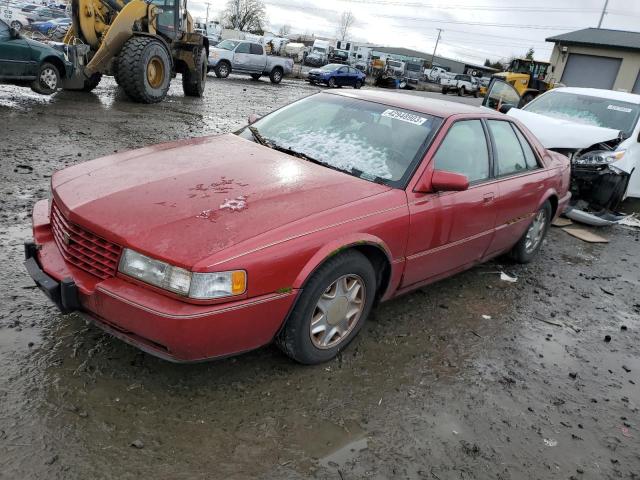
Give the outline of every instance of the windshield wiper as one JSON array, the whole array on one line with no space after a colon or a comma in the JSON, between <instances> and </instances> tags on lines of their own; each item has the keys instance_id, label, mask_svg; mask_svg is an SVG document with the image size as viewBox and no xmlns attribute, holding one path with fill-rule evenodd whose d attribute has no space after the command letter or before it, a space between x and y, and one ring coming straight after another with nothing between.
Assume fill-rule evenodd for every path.
<instances>
[{"instance_id":1,"label":"windshield wiper","mask_svg":"<svg viewBox=\"0 0 640 480\"><path fill-rule=\"evenodd\" d=\"M257 143L261 145L266 146L270 148L274 148L274 145L269 141L266 138L265 139L255 126L248 126L248 128L252 134Z\"/></svg>"},{"instance_id":2,"label":"windshield wiper","mask_svg":"<svg viewBox=\"0 0 640 480\"><path fill-rule=\"evenodd\" d=\"M353 174L352 171L340 168L323 161L313 158L301 152L299 152L290 148L280 146L274 143L269 146L274 149L302 159L334 170L339 171L344 173Z\"/></svg>"}]
</instances>

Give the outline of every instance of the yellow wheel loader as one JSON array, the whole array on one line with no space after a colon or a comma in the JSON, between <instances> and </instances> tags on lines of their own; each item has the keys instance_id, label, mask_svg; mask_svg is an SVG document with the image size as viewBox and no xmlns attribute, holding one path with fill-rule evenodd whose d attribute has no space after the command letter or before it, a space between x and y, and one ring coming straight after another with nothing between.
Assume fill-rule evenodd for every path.
<instances>
[{"instance_id":1,"label":"yellow wheel loader","mask_svg":"<svg viewBox=\"0 0 640 480\"><path fill-rule=\"evenodd\" d=\"M192 19L186 8L186 0L71 0L72 25L63 40L61 47L75 66L75 74L63 83L63 89L91 91L99 84L102 75L113 75L118 84L133 101L144 103L154 103L162 101L166 96L171 80L179 72L182 76L184 95L199 97L203 95L206 82L209 39L194 31Z\"/></svg>"},{"instance_id":2,"label":"yellow wheel loader","mask_svg":"<svg viewBox=\"0 0 640 480\"><path fill-rule=\"evenodd\" d=\"M550 66L549 62L530 60L532 59L513 59L506 72L495 73L493 77L504 81L512 85L516 90L522 99L521 106L532 100L537 96L553 87L553 85L545 81L548 70Z\"/></svg>"}]
</instances>

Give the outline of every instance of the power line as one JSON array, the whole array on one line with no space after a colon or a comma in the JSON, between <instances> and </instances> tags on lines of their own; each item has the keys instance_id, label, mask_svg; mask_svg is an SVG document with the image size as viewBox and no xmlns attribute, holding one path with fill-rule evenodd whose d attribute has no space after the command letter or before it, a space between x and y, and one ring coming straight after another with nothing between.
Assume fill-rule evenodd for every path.
<instances>
[{"instance_id":1,"label":"power line","mask_svg":"<svg viewBox=\"0 0 640 480\"><path fill-rule=\"evenodd\" d=\"M549 12L558 13L578 13L600 12L600 9L590 8L551 7L504 6L483 5L447 4L446 9L481 11L495 11L518 12L541 12L545 13ZM349 3L370 4L381 5L400 6L414 8L426 8L444 10L442 4L428 4L417 2L387 1L388 0L340 0L338 1Z\"/></svg>"},{"instance_id":2,"label":"power line","mask_svg":"<svg viewBox=\"0 0 640 480\"><path fill-rule=\"evenodd\" d=\"M381 14L377 14L376 17L381 18L387 18L412 22L430 22L445 23L463 25L477 26L498 27L522 29L538 29L545 30L568 31L583 28L578 26L562 26L540 25L512 24L496 22L475 22L452 20L446 20L434 18L418 18L411 16ZM268 4L280 6L297 8L301 5L284 2L268 0ZM335 13L333 9L305 6L303 10L310 10L325 11Z\"/></svg>"}]
</instances>

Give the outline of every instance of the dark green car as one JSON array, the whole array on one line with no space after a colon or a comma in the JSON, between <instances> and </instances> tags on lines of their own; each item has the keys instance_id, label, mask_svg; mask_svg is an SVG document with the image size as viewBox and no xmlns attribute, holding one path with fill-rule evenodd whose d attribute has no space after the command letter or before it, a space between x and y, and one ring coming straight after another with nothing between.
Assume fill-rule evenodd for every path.
<instances>
[{"instance_id":1,"label":"dark green car","mask_svg":"<svg viewBox=\"0 0 640 480\"><path fill-rule=\"evenodd\" d=\"M42 94L52 94L61 86L64 80L72 76L74 68L72 63L67 60L63 51L43 43L24 37L0 19L0 82L28 85L36 92Z\"/></svg>"}]
</instances>

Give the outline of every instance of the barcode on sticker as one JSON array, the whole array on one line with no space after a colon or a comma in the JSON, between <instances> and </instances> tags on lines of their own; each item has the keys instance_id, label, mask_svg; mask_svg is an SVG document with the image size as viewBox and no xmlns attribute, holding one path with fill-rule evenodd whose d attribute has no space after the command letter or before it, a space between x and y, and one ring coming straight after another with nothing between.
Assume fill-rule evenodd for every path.
<instances>
[{"instance_id":1,"label":"barcode on sticker","mask_svg":"<svg viewBox=\"0 0 640 480\"><path fill-rule=\"evenodd\" d=\"M428 119L417 115L396 110L392 109L387 109L380 115L387 117L406 122L417 125L423 125Z\"/></svg>"},{"instance_id":2,"label":"barcode on sticker","mask_svg":"<svg viewBox=\"0 0 640 480\"><path fill-rule=\"evenodd\" d=\"M607 109L622 112L627 113L631 113L632 111L632 109L631 108L623 107L615 105L608 105Z\"/></svg>"}]
</instances>

